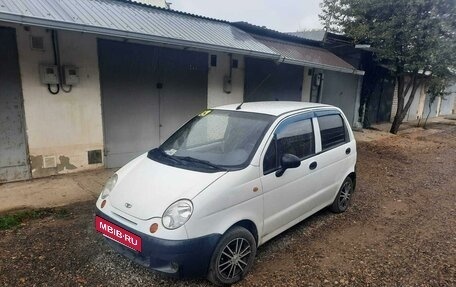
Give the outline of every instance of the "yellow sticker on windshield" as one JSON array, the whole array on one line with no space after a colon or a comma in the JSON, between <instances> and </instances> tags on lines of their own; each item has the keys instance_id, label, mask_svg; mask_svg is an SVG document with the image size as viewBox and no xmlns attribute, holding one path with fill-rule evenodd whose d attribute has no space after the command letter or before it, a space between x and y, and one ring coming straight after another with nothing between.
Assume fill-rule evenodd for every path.
<instances>
[{"instance_id":1,"label":"yellow sticker on windshield","mask_svg":"<svg viewBox=\"0 0 456 287\"><path fill-rule=\"evenodd\" d=\"M210 109L206 110L200 113L199 116L202 117L207 116L210 112L211 114L212 110L208 110Z\"/></svg>"}]
</instances>

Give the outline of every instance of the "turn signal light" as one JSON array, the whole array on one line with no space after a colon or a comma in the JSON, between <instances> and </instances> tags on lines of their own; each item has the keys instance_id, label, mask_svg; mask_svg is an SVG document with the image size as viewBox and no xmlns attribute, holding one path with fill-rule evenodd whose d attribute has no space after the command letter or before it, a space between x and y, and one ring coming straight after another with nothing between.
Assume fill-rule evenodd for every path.
<instances>
[{"instance_id":1,"label":"turn signal light","mask_svg":"<svg viewBox=\"0 0 456 287\"><path fill-rule=\"evenodd\" d=\"M105 208L104 207L106 204L106 200L103 200L101 204L101 208Z\"/></svg>"},{"instance_id":2,"label":"turn signal light","mask_svg":"<svg viewBox=\"0 0 456 287\"><path fill-rule=\"evenodd\" d=\"M155 233L158 229L158 225L157 223L153 223L150 227L150 231L151 233Z\"/></svg>"}]
</instances>

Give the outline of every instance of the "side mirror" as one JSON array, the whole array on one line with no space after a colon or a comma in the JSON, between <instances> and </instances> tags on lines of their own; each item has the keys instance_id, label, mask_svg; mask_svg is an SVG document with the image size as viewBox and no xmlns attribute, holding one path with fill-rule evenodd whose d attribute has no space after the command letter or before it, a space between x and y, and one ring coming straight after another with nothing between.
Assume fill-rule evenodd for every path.
<instances>
[{"instance_id":1,"label":"side mirror","mask_svg":"<svg viewBox=\"0 0 456 287\"><path fill-rule=\"evenodd\" d=\"M281 168L277 171L276 172L276 176L279 177L283 175L286 170L287 169L292 168L296 168L300 166L301 164L301 160L296 156L292 154L284 154L281 159Z\"/></svg>"}]
</instances>

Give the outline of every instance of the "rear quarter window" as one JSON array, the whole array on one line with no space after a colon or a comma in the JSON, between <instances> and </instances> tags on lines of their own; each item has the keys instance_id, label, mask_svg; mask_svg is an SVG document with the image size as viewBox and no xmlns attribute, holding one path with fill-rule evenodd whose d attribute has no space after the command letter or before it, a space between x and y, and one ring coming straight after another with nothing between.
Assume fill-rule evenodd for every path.
<instances>
[{"instance_id":1,"label":"rear quarter window","mask_svg":"<svg viewBox=\"0 0 456 287\"><path fill-rule=\"evenodd\" d=\"M349 141L348 133L345 126L344 122L340 114L333 114L329 115L319 116L318 119L320 130L322 146L322 150L324 151L345 143Z\"/></svg>"}]
</instances>

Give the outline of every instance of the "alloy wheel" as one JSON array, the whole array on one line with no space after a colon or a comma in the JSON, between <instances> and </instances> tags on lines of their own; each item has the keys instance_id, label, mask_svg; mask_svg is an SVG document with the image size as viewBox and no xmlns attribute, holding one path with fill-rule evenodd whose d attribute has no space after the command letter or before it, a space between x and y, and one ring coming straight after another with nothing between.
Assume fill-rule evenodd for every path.
<instances>
[{"instance_id":1,"label":"alloy wheel","mask_svg":"<svg viewBox=\"0 0 456 287\"><path fill-rule=\"evenodd\" d=\"M339 195L339 207L342 211L343 210L347 209L351 194L352 188L352 186L351 182L345 182L345 183L343 186Z\"/></svg>"},{"instance_id":2,"label":"alloy wheel","mask_svg":"<svg viewBox=\"0 0 456 287\"><path fill-rule=\"evenodd\" d=\"M226 245L222 251L217 264L219 273L223 278L229 280L234 278L243 272L247 266L252 252L250 244L246 239L242 238L235 238Z\"/></svg>"}]
</instances>

